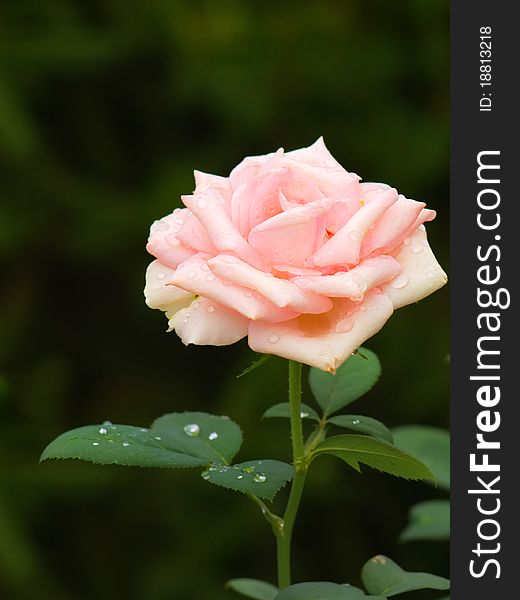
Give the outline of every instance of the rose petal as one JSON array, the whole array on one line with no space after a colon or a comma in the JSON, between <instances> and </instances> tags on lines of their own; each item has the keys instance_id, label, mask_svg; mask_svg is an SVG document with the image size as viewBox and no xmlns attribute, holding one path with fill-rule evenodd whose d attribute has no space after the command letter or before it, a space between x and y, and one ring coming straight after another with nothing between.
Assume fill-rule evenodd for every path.
<instances>
[{"instance_id":1,"label":"rose petal","mask_svg":"<svg viewBox=\"0 0 520 600\"><path fill-rule=\"evenodd\" d=\"M212 254L218 253L218 251L213 244L208 235L205 228L196 216L191 212L187 210L187 214L181 227L181 228L176 235L178 240L186 247L194 250L197 252L202 252Z\"/></svg>"},{"instance_id":2,"label":"rose petal","mask_svg":"<svg viewBox=\"0 0 520 600\"><path fill-rule=\"evenodd\" d=\"M360 208L335 235L318 250L312 258L314 265L320 266L354 264L359 261L361 245L364 237L370 227L376 223L390 206L397 201L397 192L394 188L381 192L371 201Z\"/></svg>"},{"instance_id":3,"label":"rose petal","mask_svg":"<svg viewBox=\"0 0 520 600\"><path fill-rule=\"evenodd\" d=\"M383 287L385 293L390 297L395 309L399 308L420 300L442 287L447 281L447 276L437 261L428 243L425 229L422 225L403 246L395 257L402 267L402 273Z\"/></svg>"},{"instance_id":4,"label":"rose petal","mask_svg":"<svg viewBox=\"0 0 520 600\"><path fill-rule=\"evenodd\" d=\"M294 284L302 289L315 292L326 296L339 298L346 297L356 300L362 299L366 291L390 280L400 273L401 267L398 261L390 256L380 256L363 261L360 265L346 272L340 272L333 275L315 276L304 276L293 279Z\"/></svg>"},{"instance_id":5,"label":"rose petal","mask_svg":"<svg viewBox=\"0 0 520 600\"><path fill-rule=\"evenodd\" d=\"M146 304L153 309L159 309L172 314L190 304L194 298L194 294L170 284L171 280L175 273L175 269L172 269L158 260L156 260L149 264L146 273L146 283L144 291Z\"/></svg>"},{"instance_id":6,"label":"rose petal","mask_svg":"<svg viewBox=\"0 0 520 600\"><path fill-rule=\"evenodd\" d=\"M209 190L200 194L182 197L183 202L195 215L203 225L214 246L222 252L232 252L252 264L261 268L268 268L265 259L248 244L235 227L223 202L213 190Z\"/></svg>"},{"instance_id":7,"label":"rose petal","mask_svg":"<svg viewBox=\"0 0 520 600\"><path fill-rule=\"evenodd\" d=\"M328 211L333 203L332 199L322 199L300 206L296 207L281 213L256 226L249 235L249 241L252 247L259 251L270 260L272 264L280 263L303 267L306 260L315 250L317 242L324 234L325 222L319 217Z\"/></svg>"},{"instance_id":8,"label":"rose petal","mask_svg":"<svg viewBox=\"0 0 520 600\"><path fill-rule=\"evenodd\" d=\"M148 252L169 266L174 268L184 261L195 254L193 250L184 246L179 240L176 235L180 230L189 212L187 209L175 209L172 214L154 222L151 227L148 242L146 248Z\"/></svg>"},{"instance_id":9,"label":"rose petal","mask_svg":"<svg viewBox=\"0 0 520 600\"><path fill-rule=\"evenodd\" d=\"M367 255L375 251L387 252L394 249L397 243L402 242L402 237L415 222L425 205L424 203L408 199L399 194L397 201L385 212L365 238L362 249L362 254Z\"/></svg>"},{"instance_id":10,"label":"rose petal","mask_svg":"<svg viewBox=\"0 0 520 600\"><path fill-rule=\"evenodd\" d=\"M214 301L235 310L250 319L261 319L274 322L294 318L298 313L287 308L281 309L277 307L261 295L245 287L227 283L211 272L207 263L209 256L198 255L191 258L180 265L171 279L172 283L181 288Z\"/></svg>"},{"instance_id":11,"label":"rose petal","mask_svg":"<svg viewBox=\"0 0 520 600\"><path fill-rule=\"evenodd\" d=\"M242 236L246 238L253 227L259 223L281 212L281 208L279 200L279 190L287 176L287 169L277 169L261 177L256 177L242 184L233 194L231 203L232 219Z\"/></svg>"},{"instance_id":12,"label":"rose petal","mask_svg":"<svg viewBox=\"0 0 520 600\"><path fill-rule=\"evenodd\" d=\"M259 270L233 256L222 254L209 260L208 264L214 274L222 279L245 287L254 290L266 298L276 306L280 308L290 308L298 312L316 314L328 311L332 308L332 301L311 291L306 293L289 281L275 277L271 274Z\"/></svg>"},{"instance_id":13,"label":"rose petal","mask_svg":"<svg viewBox=\"0 0 520 600\"><path fill-rule=\"evenodd\" d=\"M199 298L187 307L177 312L169 322L170 330L174 329L185 345L211 345L220 346L233 344L247 335L249 320L236 312L205 298Z\"/></svg>"},{"instance_id":14,"label":"rose petal","mask_svg":"<svg viewBox=\"0 0 520 600\"><path fill-rule=\"evenodd\" d=\"M207 191L210 189L216 190L229 207L231 200L232 190L228 178L206 173L196 170L194 172L195 183L196 182L195 194Z\"/></svg>"},{"instance_id":15,"label":"rose petal","mask_svg":"<svg viewBox=\"0 0 520 600\"><path fill-rule=\"evenodd\" d=\"M354 303L348 300L336 301L335 309L323 315L309 316L305 315L284 323L270 324L259 321L249 323L248 345L256 352L274 354L331 372L335 371L364 341L379 331L391 315L393 311L392 303L386 295L375 290L368 293L362 303ZM345 323L345 313L352 311Z\"/></svg>"}]
</instances>

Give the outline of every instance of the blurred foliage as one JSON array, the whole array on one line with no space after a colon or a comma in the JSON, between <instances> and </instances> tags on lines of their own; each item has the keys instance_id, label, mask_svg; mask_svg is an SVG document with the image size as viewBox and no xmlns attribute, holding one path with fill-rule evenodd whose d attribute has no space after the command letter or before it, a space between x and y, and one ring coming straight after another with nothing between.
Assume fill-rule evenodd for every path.
<instances>
[{"instance_id":1,"label":"blurred foliage","mask_svg":"<svg viewBox=\"0 0 520 600\"><path fill-rule=\"evenodd\" d=\"M253 359L244 342L225 349L184 347L174 335L166 335L164 315L143 306L143 274L149 259L144 250L149 224L179 204L179 195L193 190L193 168L225 175L244 155L307 146L321 134L338 161L370 181L386 181L439 211L438 219L429 226L429 237L442 264L448 265L448 2L435 0L324 0L319 2L130 0L2 0L0 15L0 244L4 284L0 304L0 598L70 600L125 598L129 600L225 600L233 595L222 582L236 576L274 579L273 549L269 529L243 497L199 486L198 475L72 463L36 465L40 452L49 441L67 428L109 420L147 425L160 413L188 409L230 414L246 432L244 455L288 459L289 452L286 420L258 420L268 406L286 399L285 361L274 359L242 378L235 378ZM410 505L433 496L430 488L373 473L348 473L331 457L311 473L303 514L296 532L295 578L359 582L359 567L374 553L387 553L409 569L448 574L447 547L443 544L396 544ZM448 416L448 295L445 289L419 304L401 310L369 344L381 357L384 376L364 402L362 411L391 425L415 422L446 427Z\"/></svg>"}]
</instances>

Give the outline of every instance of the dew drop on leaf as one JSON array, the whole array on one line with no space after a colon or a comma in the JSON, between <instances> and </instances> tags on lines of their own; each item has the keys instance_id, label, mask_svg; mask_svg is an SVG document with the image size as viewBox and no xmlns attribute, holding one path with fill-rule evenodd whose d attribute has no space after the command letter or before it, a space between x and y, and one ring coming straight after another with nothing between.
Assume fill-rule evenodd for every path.
<instances>
[{"instance_id":1,"label":"dew drop on leaf","mask_svg":"<svg viewBox=\"0 0 520 600\"><path fill-rule=\"evenodd\" d=\"M199 425L195 424L186 424L183 429L186 434L192 437L197 437L200 433L200 429Z\"/></svg>"}]
</instances>

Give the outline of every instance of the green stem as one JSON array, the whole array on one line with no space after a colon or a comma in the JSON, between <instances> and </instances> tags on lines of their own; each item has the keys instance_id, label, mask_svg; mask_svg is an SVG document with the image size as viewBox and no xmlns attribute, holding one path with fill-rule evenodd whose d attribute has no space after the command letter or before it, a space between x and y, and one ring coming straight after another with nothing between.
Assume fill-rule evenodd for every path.
<instances>
[{"instance_id":1,"label":"green stem","mask_svg":"<svg viewBox=\"0 0 520 600\"><path fill-rule=\"evenodd\" d=\"M284 525L282 530L277 536L278 585L281 590L291 584L291 547L292 535L295 521L300 504L307 473L307 467L305 456L301 412L301 379L302 365L294 361L289 361L289 393L292 447L293 451L293 462L295 473L287 506L283 517Z\"/></svg>"}]
</instances>

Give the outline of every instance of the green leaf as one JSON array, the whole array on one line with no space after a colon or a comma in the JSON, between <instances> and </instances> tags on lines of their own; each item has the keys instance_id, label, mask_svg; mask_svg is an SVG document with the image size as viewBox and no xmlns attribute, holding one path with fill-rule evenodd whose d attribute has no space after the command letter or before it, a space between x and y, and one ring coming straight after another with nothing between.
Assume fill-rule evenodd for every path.
<instances>
[{"instance_id":1,"label":"green leaf","mask_svg":"<svg viewBox=\"0 0 520 600\"><path fill-rule=\"evenodd\" d=\"M450 583L448 579L426 573L416 572L407 572L389 558L379 555L368 561L364 566L361 573L362 580L366 588L371 594L389 597L406 592L414 590L425 589L446 590L450 588Z\"/></svg>"},{"instance_id":2,"label":"green leaf","mask_svg":"<svg viewBox=\"0 0 520 600\"><path fill-rule=\"evenodd\" d=\"M348 429L365 433L375 437L380 438L391 443L393 442L393 437L389 429L384 424L377 420L370 417L359 415L339 415L330 418L328 422L334 425Z\"/></svg>"},{"instance_id":3,"label":"green leaf","mask_svg":"<svg viewBox=\"0 0 520 600\"><path fill-rule=\"evenodd\" d=\"M299 583L288 587L281 591L275 598L275 600L369 600L381 600L382 597L366 596L363 591L359 589L346 584L345 585L327 582L308 582L306 583Z\"/></svg>"},{"instance_id":4,"label":"green leaf","mask_svg":"<svg viewBox=\"0 0 520 600\"><path fill-rule=\"evenodd\" d=\"M176 468L204 466L210 464L224 464L233 458L240 446L242 438L241 432L237 425L227 418L203 413L179 413L162 416L155 421L151 428L142 428L124 425L114 425L109 422L77 428L62 434L47 446L39 460L75 458L100 464L114 464L130 466Z\"/></svg>"},{"instance_id":5,"label":"green leaf","mask_svg":"<svg viewBox=\"0 0 520 600\"><path fill-rule=\"evenodd\" d=\"M309 380L312 391L325 416L335 412L359 398L371 389L378 379L381 373L381 366L376 354L365 348L360 348L358 353L353 355L341 365L334 375L315 368L310 368Z\"/></svg>"},{"instance_id":6,"label":"green leaf","mask_svg":"<svg viewBox=\"0 0 520 600\"><path fill-rule=\"evenodd\" d=\"M184 448L186 452L206 459L206 464L213 463L229 463L234 457L240 448L242 441L242 434L238 425L225 416L218 416L200 412L185 412L164 415L155 420L151 429L167 436L169 440L173 440Z\"/></svg>"},{"instance_id":7,"label":"green leaf","mask_svg":"<svg viewBox=\"0 0 520 600\"><path fill-rule=\"evenodd\" d=\"M412 455L420 460L429 467L434 474L439 487L449 490L450 486L450 439L449 432L445 430L432 427L413 425L409 425L396 428L392 431L394 438L394 442L395 446Z\"/></svg>"},{"instance_id":8,"label":"green leaf","mask_svg":"<svg viewBox=\"0 0 520 600\"><path fill-rule=\"evenodd\" d=\"M330 454L340 458L356 470L360 471L359 462L371 467L390 474L407 479L433 479L433 475L427 467L417 460L386 442L362 435L348 434L329 438L320 443L313 451L313 455L322 454Z\"/></svg>"},{"instance_id":9,"label":"green leaf","mask_svg":"<svg viewBox=\"0 0 520 600\"><path fill-rule=\"evenodd\" d=\"M291 465L279 461L266 459L262 460L249 461L230 466L223 465L210 467L202 473L202 478L211 483L240 492L252 494L260 498L272 500L282 487L294 477L294 471Z\"/></svg>"},{"instance_id":10,"label":"green leaf","mask_svg":"<svg viewBox=\"0 0 520 600\"><path fill-rule=\"evenodd\" d=\"M277 587L267 582L253 579L241 578L237 578L227 582L226 587L227 587L241 595L254 600L274 600L279 591Z\"/></svg>"},{"instance_id":11,"label":"green leaf","mask_svg":"<svg viewBox=\"0 0 520 600\"><path fill-rule=\"evenodd\" d=\"M156 440L156 434L149 429L123 425L111 425L106 427L99 425L90 425L71 430L62 434L49 444L42 454L40 460L55 459L69 459L74 458L101 464L115 464L129 466L178 468L204 466L208 461L194 455L186 454L178 445L168 439ZM106 434L99 433L104 430L108 430Z\"/></svg>"},{"instance_id":12,"label":"green leaf","mask_svg":"<svg viewBox=\"0 0 520 600\"><path fill-rule=\"evenodd\" d=\"M446 500L433 500L419 503L415 505L410 509L409 516L409 522L407 526L400 535L400 540L404 542L414 540L445 540L450 538L450 503Z\"/></svg>"},{"instance_id":13,"label":"green leaf","mask_svg":"<svg viewBox=\"0 0 520 600\"><path fill-rule=\"evenodd\" d=\"M287 402L273 405L263 414L262 418L285 417L290 419L290 404ZM302 403L301 406L301 412L300 414L302 419L311 419L316 421L320 420L318 413L311 407L307 405Z\"/></svg>"},{"instance_id":14,"label":"green leaf","mask_svg":"<svg viewBox=\"0 0 520 600\"><path fill-rule=\"evenodd\" d=\"M273 355L268 354L260 355L260 358L252 362L250 366L243 370L240 374L236 376L237 379L242 377L265 364Z\"/></svg>"}]
</instances>

